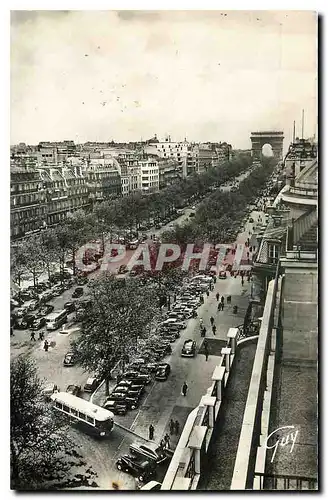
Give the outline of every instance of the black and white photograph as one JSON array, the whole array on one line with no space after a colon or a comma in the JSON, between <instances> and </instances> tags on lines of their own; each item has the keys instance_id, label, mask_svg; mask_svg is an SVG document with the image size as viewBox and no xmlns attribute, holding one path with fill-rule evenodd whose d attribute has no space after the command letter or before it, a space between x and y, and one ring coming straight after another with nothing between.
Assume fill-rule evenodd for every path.
<instances>
[{"instance_id":1,"label":"black and white photograph","mask_svg":"<svg viewBox=\"0 0 328 500\"><path fill-rule=\"evenodd\" d=\"M318 36L319 14L313 10L246 10L190 10L156 10L156 2L150 10L10 10L10 153L10 215L10 281L6 303L10 300L10 341L10 458L10 490L26 492L171 491L320 491L318 445L319 384L318 351Z\"/></svg>"}]
</instances>

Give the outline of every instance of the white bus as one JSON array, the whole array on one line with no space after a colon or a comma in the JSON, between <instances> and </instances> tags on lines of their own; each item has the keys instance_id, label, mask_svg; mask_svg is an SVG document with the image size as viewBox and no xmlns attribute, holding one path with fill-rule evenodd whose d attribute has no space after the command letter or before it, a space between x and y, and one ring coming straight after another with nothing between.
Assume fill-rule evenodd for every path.
<instances>
[{"instance_id":1,"label":"white bus","mask_svg":"<svg viewBox=\"0 0 328 500\"><path fill-rule=\"evenodd\" d=\"M54 409L63 414L69 417L70 423L77 425L86 431L101 437L104 437L109 435L113 429L114 423L114 414L107 410L88 401L65 392L56 392L51 397L54 404Z\"/></svg>"},{"instance_id":2,"label":"white bus","mask_svg":"<svg viewBox=\"0 0 328 500\"><path fill-rule=\"evenodd\" d=\"M67 310L65 309L63 310L55 311L49 314L46 318L46 326L47 330L55 330L64 324L67 320Z\"/></svg>"}]
</instances>

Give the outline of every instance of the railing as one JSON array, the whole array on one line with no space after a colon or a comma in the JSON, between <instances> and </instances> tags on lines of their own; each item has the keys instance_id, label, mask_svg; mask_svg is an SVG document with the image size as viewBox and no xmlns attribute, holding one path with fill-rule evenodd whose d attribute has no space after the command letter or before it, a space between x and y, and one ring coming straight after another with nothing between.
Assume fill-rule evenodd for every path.
<instances>
[{"instance_id":1,"label":"railing","mask_svg":"<svg viewBox=\"0 0 328 500\"><path fill-rule=\"evenodd\" d=\"M298 186L293 186L295 187L290 187L289 192L284 193L287 195L288 194L299 195L303 197L313 198L317 198L318 194L318 190L313 188L305 188Z\"/></svg>"},{"instance_id":2,"label":"railing","mask_svg":"<svg viewBox=\"0 0 328 500\"><path fill-rule=\"evenodd\" d=\"M314 490L318 489L318 479L311 477L306 477L294 475L286 475L276 474L272 475L263 473L255 473L255 481L258 477L259 490Z\"/></svg>"}]
</instances>

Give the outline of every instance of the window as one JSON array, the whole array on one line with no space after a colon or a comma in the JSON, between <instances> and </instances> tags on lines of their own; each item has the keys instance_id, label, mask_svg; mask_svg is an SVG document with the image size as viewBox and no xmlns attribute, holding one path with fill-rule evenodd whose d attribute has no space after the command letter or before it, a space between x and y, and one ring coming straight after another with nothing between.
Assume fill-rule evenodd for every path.
<instances>
[{"instance_id":1,"label":"window","mask_svg":"<svg viewBox=\"0 0 328 500\"><path fill-rule=\"evenodd\" d=\"M95 425L95 422L93 418L89 416L86 417L87 422L93 424L91 425Z\"/></svg>"},{"instance_id":2,"label":"window","mask_svg":"<svg viewBox=\"0 0 328 500\"><path fill-rule=\"evenodd\" d=\"M63 411L67 412L68 414L70 412L70 408L68 406L64 405L63 406Z\"/></svg>"},{"instance_id":3,"label":"window","mask_svg":"<svg viewBox=\"0 0 328 500\"><path fill-rule=\"evenodd\" d=\"M63 407L63 405L59 402L57 400L55 404L56 408L62 409Z\"/></svg>"},{"instance_id":4,"label":"window","mask_svg":"<svg viewBox=\"0 0 328 500\"><path fill-rule=\"evenodd\" d=\"M79 418L84 419L82 420L86 420L86 415L80 412L78 414Z\"/></svg>"},{"instance_id":5,"label":"window","mask_svg":"<svg viewBox=\"0 0 328 500\"><path fill-rule=\"evenodd\" d=\"M71 409L71 414L75 416L78 416L78 411L72 408Z\"/></svg>"},{"instance_id":6,"label":"window","mask_svg":"<svg viewBox=\"0 0 328 500\"><path fill-rule=\"evenodd\" d=\"M268 259L270 264L273 264L277 263L278 259L278 247L275 245L269 245L268 250L269 259Z\"/></svg>"}]
</instances>

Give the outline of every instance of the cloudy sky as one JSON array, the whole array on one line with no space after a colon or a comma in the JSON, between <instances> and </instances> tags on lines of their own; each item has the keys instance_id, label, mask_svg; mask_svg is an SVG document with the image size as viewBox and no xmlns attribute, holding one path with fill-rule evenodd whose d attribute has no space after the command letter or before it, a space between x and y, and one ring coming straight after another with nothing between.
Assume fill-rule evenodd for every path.
<instances>
[{"instance_id":1,"label":"cloudy sky","mask_svg":"<svg viewBox=\"0 0 328 500\"><path fill-rule=\"evenodd\" d=\"M150 138L156 133L160 139L170 133L172 140L219 141L224 139L237 148L250 148L249 134L255 130L284 130L287 146L291 138L294 119L300 134L301 111L305 108L305 135L312 135L316 132L317 112L317 35L316 14L309 11L156 11L13 11L11 17L11 143L23 142L35 144L43 140L105 141L113 139L117 141L131 141Z\"/></svg>"}]
</instances>

